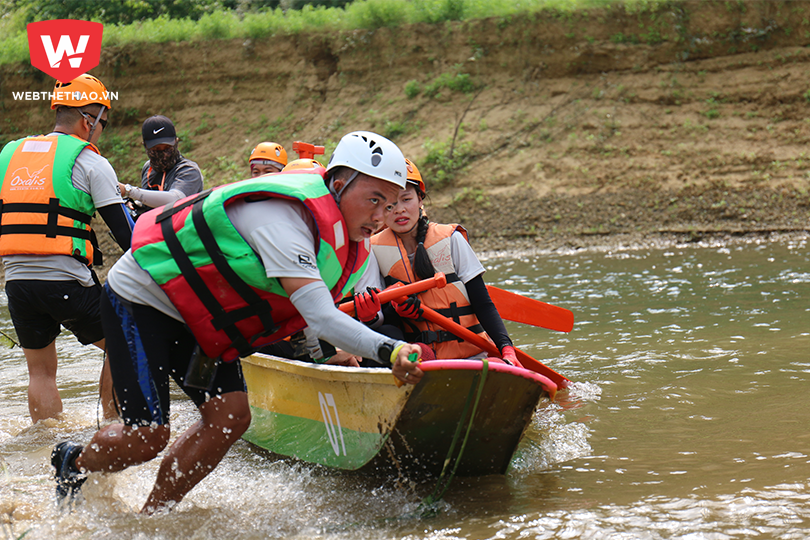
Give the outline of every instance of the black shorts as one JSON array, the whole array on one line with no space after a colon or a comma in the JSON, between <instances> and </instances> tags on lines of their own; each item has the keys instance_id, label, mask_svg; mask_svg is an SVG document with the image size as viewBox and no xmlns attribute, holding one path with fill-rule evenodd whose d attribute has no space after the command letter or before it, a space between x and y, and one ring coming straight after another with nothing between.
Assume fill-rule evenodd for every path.
<instances>
[{"instance_id":1,"label":"black shorts","mask_svg":"<svg viewBox=\"0 0 810 540\"><path fill-rule=\"evenodd\" d=\"M219 363L209 391L186 385L184 379L197 344L193 335L185 324L151 307L127 302L105 285L101 301L101 311L113 383L122 418L126 425L167 425L169 421L169 375L198 407L213 397L235 391L247 392L239 360Z\"/></svg>"},{"instance_id":2,"label":"black shorts","mask_svg":"<svg viewBox=\"0 0 810 540\"><path fill-rule=\"evenodd\" d=\"M41 349L47 347L59 335L62 325L72 332L81 343L85 345L97 342L104 337L101 323L99 304L101 293L101 286L84 287L77 281L13 280L6 283L6 290L10 315L21 346L30 349Z\"/></svg>"}]
</instances>

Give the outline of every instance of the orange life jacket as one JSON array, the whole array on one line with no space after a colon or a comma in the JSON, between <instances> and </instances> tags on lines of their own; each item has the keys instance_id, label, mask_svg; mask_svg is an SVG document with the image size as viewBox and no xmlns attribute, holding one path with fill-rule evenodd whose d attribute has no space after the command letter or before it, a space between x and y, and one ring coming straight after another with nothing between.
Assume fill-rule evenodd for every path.
<instances>
[{"instance_id":1,"label":"orange life jacket","mask_svg":"<svg viewBox=\"0 0 810 540\"><path fill-rule=\"evenodd\" d=\"M447 286L441 289L435 288L419 294L420 301L425 305L487 339L489 339L474 313L465 287L457 275L451 256L451 236L457 230L467 238L466 230L461 225L429 223L424 243L435 270L444 273L447 278ZM372 250L377 260L387 287L396 282L412 283L417 280L403 244L390 229L386 229L371 238ZM411 342L422 342L431 346L435 353L437 359L463 359L479 354L482 350L466 342L428 321L403 320L406 324L413 327L411 332L406 331L406 339Z\"/></svg>"},{"instance_id":2,"label":"orange life jacket","mask_svg":"<svg viewBox=\"0 0 810 540\"><path fill-rule=\"evenodd\" d=\"M71 135L29 137L11 142L4 147L0 156L0 256L25 254L34 255L65 255L74 257L88 266L101 264L101 253L90 225L95 209L92 196L73 186L72 173L78 154L87 147L98 154L97 148L93 144Z\"/></svg>"}]
</instances>

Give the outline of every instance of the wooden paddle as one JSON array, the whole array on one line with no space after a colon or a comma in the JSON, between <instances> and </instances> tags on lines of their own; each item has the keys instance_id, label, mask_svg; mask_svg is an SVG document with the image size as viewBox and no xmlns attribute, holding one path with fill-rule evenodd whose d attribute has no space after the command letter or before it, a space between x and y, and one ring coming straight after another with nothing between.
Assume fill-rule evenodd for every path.
<instances>
[{"instance_id":1,"label":"wooden paddle","mask_svg":"<svg viewBox=\"0 0 810 540\"><path fill-rule=\"evenodd\" d=\"M487 285L487 289L493 302L502 318L512 321L562 332L571 332L575 320L573 314L570 310L539 301L489 285Z\"/></svg>"},{"instance_id":2,"label":"wooden paddle","mask_svg":"<svg viewBox=\"0 0 810 540\"><path fill-rule=\"evenodd\" d=\"M446 275L440 272L434 275L434 277L408 284L397 283L378 293L378 297L381 304L384 304L402 297L420 293L433 288L443 288L447 285ZM354 300L337 305L340 310L350 315L354 316Z\"/></svg>"},{"instance_id":3,"label":"wooden paddle","mask_svg":"<svg viewBox=\"0 0 810 540\"><path fill-rule=\"evenodd\" d=\"M500 352L494 344L432 309L422 304L422 317L483 350L492 356L500 358ZM556 384L560 388L566 388L571 381L522 351L516 349L516 354L523 367L546 377ZM398 302L403 302L408 298L406 297L392 299Z\"/></svg>"}]
</instances>

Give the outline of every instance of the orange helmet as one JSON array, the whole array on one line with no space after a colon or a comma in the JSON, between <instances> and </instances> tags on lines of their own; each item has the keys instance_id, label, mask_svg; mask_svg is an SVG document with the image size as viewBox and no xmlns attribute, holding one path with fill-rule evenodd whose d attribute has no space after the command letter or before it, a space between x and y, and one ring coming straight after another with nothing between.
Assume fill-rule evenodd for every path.
<instances>
[{"instance_id":1,"label":"orange helmet","mask_svg":"<svg viewBox=\"0 0 810 540\"><path fill-rule=\"evenodd\" d=\"M322 164L316 160L307 158L302 158L289 162L283 169L283 171L287 171L305 169L310 169L319 167L323 168Z\"/></svg>"},{"instance_id":2,"label":"orange helmet","mask_svg":"<svg viewBox=\"0 0 810 540\"><path fill-rule=\"evenodd\" d=\"M249 158L249 163L255 160L269 161L281 168L285 167L288 163L287 153L282 145L272 142L262 142L255 147L252 151Z\"/></svg>"},{"instance_id":3,"label":"orange helmet","mask_svg":"<svg viewBox=\"0 0 810 540\"><path fill-rule=\"evenodd\" d=\"M91 104L97 104L105 106L107 109L111 109L111 103L109 97L109 93L104 85L100 80L93 76L88 74L83 74L72 80L64 83L59 81L55 83L51 105L51 109L55 109L59 106L80 107Z\"/></svg>"},{"instance_id":4,"label":"orange helmet","mask_svg":"<svg viewBox=\"0 0 810 540\"><path fill-rule=\"evenodd\" d=\"M426 193L426 189L425 184L418 169L414 163L407 158L405 158L406 164L407 174L406 178L408 182L415 184L423 193Z\"/></svg>"}]
</instances>

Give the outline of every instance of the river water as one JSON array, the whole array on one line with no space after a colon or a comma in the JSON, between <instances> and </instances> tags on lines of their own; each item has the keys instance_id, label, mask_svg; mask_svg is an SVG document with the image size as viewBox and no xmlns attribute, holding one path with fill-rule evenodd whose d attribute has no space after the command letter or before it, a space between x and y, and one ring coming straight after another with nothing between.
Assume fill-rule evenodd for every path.
<instances>
[{"instance_id":1,"label":"river water","mask_svg":"<svg viewBox=\"0 0 810 540\"><path fill-rule=\"evenodd\" d=\"M486 259L487 282L573 310L577 321L570 335L509 323L512 338L524 350L576 382L550 410L538 411L506 476L455 480L434 517L421 516L418 503L432 486L403 479L379 479L339 473L305 465L270 461L240 440L217 469L171 513L147 518L136 514L150 490L158 464L152 463L114 475L95 475L84 485L84 501L71 512L57 511L48 458L54 443L67 438L86 441L97 427L96 381L102 357L64 334L58 341L61 357L58 379L66 406L62 419L31 426L27 415L25 366L19 348L0 350L0 517L5 538L126 538L457 539L585 538L590 539L682 538L687 539L807 538L810 534L810 411L806 405L810 372L810 261L806 237L721 244L496 256ZM175 434L197 419L192 406L175 392L171 418ZM0 308L0 330L13 331L4 304Z\"/></svg>"}]
</instances>

